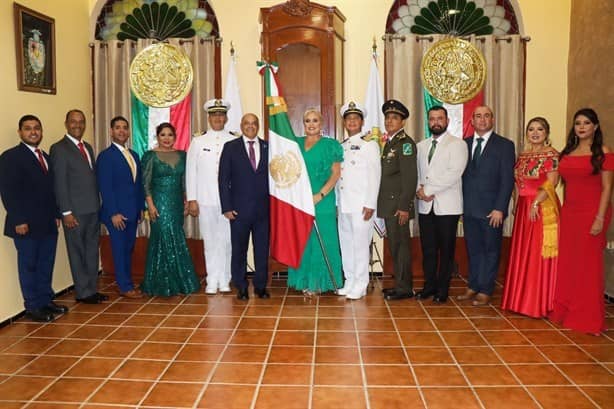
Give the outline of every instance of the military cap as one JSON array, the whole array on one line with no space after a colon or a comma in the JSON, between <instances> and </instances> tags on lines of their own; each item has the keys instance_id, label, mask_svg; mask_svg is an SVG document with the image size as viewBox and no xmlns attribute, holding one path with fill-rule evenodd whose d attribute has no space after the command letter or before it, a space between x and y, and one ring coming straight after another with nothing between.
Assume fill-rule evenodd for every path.
<instances>
[{"instance_id":1,"label":"military cap","mask_svg":"<svg viewBox=\"0 0 614 409\"><path fill-rule=\"evenodd\" d=\"M344 118L348 115L354 113L360 115L364 120L364 118L367 114L366 110L359 104L355 102L351 101L341 107L340 111L340 115Z\"/></svg>"},{"instance_id":2,"label":"military cap","mask_svg":"<svg viewBox=\"0 0 614 409\"><path fill-rule=\"evenodd\" d=\"M382 111L384 115L391 113L396 113L400 115L402 119L406 119L409 115L409 111L401 102L391 99L387 101L382 105Z\"/></svg>"},{"instance_id":3,"label":"military cap","mask_svg":"<svg viewBox=\"0 0 614 409\"><path fill-rule=\"evenodd\" d=\"M230 103L222 99L211 99L204 104L204 109L208 114L219 112L226 113L230 108Z\"/></svg>"}]
</instances>

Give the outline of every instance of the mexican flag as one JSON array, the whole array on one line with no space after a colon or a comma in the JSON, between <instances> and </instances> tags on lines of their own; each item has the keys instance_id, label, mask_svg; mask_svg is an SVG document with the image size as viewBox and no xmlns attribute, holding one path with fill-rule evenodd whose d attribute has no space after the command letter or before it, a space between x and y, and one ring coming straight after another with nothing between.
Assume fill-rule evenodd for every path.
<instances>
[{"instance_id":1,"label":"mexican flag","mask_svg":"<svg viewBox=\"0 0 614 409\"><path fill-rule=\"evenodd\" d=\"M308 239L311 232L315 216L312 192L305 164L287 115L287 106L279 91L279 85L275 76L278 69L276 65L262 62L258 62L259 73L264 76L264 80L269 124L269 178L270 200L270 254L274 259L291 267L298 268Z\"/></svg>"},{"instance_id":2,"label":"mexican flag","mask_svg":"<svg viewBox=\"0 0 614 409\"><path fill-rule=\"evenodd\" d=\"M432 96L424 87L423 90L423 95L425 107L425 135L430 138L430 133L428 127L428 118L427 113L430 108L434 106L443 106L448 112L449 121L448 132L457 137L464 138L473 136L474 130L471 124L471 116L476 107L484 104L484 94L482 90L472 99L462 104L449 104L441 101Z\"/></svg>"},{"instance_id":3,"label":"mexican flag","mask_svg":"<svg viewBox=\"0 0 614 409\"><path fill-rule=\"evenodd\" d=\"M150 107L131 94L132 143L133 150L141 157L146 151L155 147L157 143L155 130L158 125L163 122L169 122L175 127L177 136L175 144L175 149L187 151L191 138L191 125L192 119L191 108L192 102L190 93L180 102L170 107L162 108Z\"/></svg>"}]
</instances>

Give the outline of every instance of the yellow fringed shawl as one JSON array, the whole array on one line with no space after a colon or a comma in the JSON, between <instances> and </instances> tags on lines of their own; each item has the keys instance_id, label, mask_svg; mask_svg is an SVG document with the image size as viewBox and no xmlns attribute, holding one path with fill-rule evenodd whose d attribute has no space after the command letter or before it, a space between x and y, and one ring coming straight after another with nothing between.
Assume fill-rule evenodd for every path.
<instances>
[{"instance_id":1,"label":"yellow fringed shawl","mask_svg":"<svg viewBox=\"0 0 614 409\"><path fill-rule=\"evenodd\" d=\"M543 232L542 249L542 256L545 258L552 258L558 256L558 224L560 204L553 185L549 180L546 180L539 189L543 190L547 194L547 198L543 201L540 204L542 216Z\"/></svg>"}]
</instances>

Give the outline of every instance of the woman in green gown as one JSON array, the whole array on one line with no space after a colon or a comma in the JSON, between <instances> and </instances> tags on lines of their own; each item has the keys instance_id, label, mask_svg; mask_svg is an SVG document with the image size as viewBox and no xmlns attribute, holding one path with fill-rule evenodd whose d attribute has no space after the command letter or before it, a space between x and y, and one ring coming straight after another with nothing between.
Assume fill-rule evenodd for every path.
<instances>
[{"instance_id":1,"label":"woman in green gown","mask_svg":"<svg viewBox=\"0 0 614 409\"><path fill-rule=\"evenodd\" d=\"M161 123L156 129L158 147L145 153L142 159L143 182L151 228L147 252L144 279L140 287L143 293L150 295L167 296L192 293L198 290L200 286L187 245L183 228L185 212L185 175L186 153L173 148L176 137L175 128L169 123Z\"/></svg>"},{"instance_id":2,"label":"woman in green gown","mask_svg":"<svg viewBox=\"0 0 614 409\"><path fill-rule=\"evenodd\" d=\"M343 160L343 150L339 142L334 139L322 136L322 117L319 111L313 110L307 110L304 115L303 120L305 131L305 137L296 139L306 164L312 190L315 207L315 219L331 266L335 284L332 281L314 228L309 238L298 269L288 268L288 286L300 290L309 295L330 291L342 286L341 261L336 213L335 185L340 176L340 164Z\"/></svg>"}]
</instances>

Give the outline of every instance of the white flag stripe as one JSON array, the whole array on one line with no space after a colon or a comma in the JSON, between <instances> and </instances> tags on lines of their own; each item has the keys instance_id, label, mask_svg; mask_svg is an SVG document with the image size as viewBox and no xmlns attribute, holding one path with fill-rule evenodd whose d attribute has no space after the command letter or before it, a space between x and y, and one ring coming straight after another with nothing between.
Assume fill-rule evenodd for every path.
<instances>
[{"instance_id":1,"label":"white flag stripe","mask_svg":"<svg viewBox=\"0 0 614 409\"><path fill-rule=\"evenodd\" d=\"M449 104L444 102L443 106L448 112L449 123L448 126L448 133L454 136L461 138L463 137L463 120L464 104Z\"/></svg>"},{"instance_id":2,"label":"white flag stripe","mask_svg":"<svg viewBox=\"0 0 614 409\"><path fill-rule=\"evenodd\" d=\"M371 63L365 99L364 104L367 114L364 120L363 129L362 127L363 132L370 131L374 127L378 127L381 133L385 133L384 122L384 116L381 110L381 108L384 102L383 92L380 79L376 60L376 56L373 56Z\"/></svg>"},{"instance_id":3,"label":"white flag stripe","mask_svg":"<svg viewBox=\"0 0 614 409\"><path fill-rule=\"evenodd\" d=\"M306 168L303 158L297 143L280 135L269 129L269 167L276 158L287 157L290 152L292 159L299 160L300 170L300 174L298 180L290 187L285 188L277 186L272 177L269 177L269 183L270 195L282 201L290 204L294 207L308 214L313 215L315 214L311 187Z\"/></svg>"},{"instance_id":4,"label":"white flag stripe","mask_svg":"<svg viewBox=\"0 0 614 409\"><path fill-rule=\"evenodd\" d=\"M230 108L227 114L228 118L228 121L225 128L230 131L241 132L240 127L240 122L243 115L239 85L236 70L236 64L235 57L231 55L226 81L226 85L224 95L224 99L230 103Z\"/></svg>"},{"instance_id":5,"label":"white flag stripe","mask_svg":"<svg viewBox=\"0 0 614 409\"><path fill-rule=\"evenodd\" d=\"M161 108L149 107L148 118L148 146L150 150L157 146L156 127L161 123L170 121L170 107L165 108Z\"/></svg>"}]
</instances>

